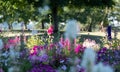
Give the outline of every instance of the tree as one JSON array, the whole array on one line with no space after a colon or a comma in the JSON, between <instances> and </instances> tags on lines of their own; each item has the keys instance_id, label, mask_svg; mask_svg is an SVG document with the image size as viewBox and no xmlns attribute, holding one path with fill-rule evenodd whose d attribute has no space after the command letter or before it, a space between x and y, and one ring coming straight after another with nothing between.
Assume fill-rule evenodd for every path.
<instances>
[{"instance_id":1,"label":"tree","mask_svg":"<svg viewBox=\"0 0 120 72\"><path fill-rule=\"evenodd\" d=\"M111 7L115 4L113 0L45 0L45 1L50 2L47 4L49 4L51 11L52 16L53 18L54 32L55 33L59 32L58 31L58 14L59 10L63 10L61 9L66 6L70 8L80 8L88 6L91 7L99 7L100 8ZM33 3L35 7L39 7L42 5L42 1L44 3L44 0L33 0L28 0L29 3Z\"/></svg>"},{"instance_id":2,"label":"tree","mask_svg":"<svg viewBox=\"0 0 120 72\"><path fill-rule=\"evenodd\" d=\"M51 3L50 7L51 5L51 7L53 19L54 29L55 27L54 32L57 32L58 30L58 19L57 21L58 17L57 19L58 11L58 9L63 6L68 6L73 8L73 7L77 8L75 7L80 8L81 8L81 7L86 5L86 4L90 6L93 6L91 5L96 6L97 6L97 5L97 4L94 4L93 1L88 2L90 1L86 1L82 0L84 1L78 0L69 0L62 2L62 0L54 0L56 1L52 0L50 1ZM99 2L97 2L98 4ZM99 6L99 4L98 5L98 6Z\"/></svg>"},{"instance_id":3,"label":"tree","mask_svg":"<svg viewBox=\"0 0 120 72\"><path fill-rule=\"evenodd\" d=\"M21 20L25 22L25 25L30 18L35 18L36 17L35 13L36 11L34 7L32 6L34 5L29 5L27 1L25 0L2 0L0 1L1 7L0 5L1 12L0 10L0 15L4 15L3 16L2 20L4 21L8 20L7 21L10 25L13 21L17 20Z\"/></svg>"}]
</instances>

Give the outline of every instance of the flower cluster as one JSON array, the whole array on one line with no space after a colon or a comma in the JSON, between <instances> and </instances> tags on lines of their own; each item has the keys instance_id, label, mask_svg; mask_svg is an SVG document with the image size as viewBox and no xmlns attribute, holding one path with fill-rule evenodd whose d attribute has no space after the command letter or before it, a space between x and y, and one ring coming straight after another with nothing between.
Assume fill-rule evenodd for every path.
<instances>
[{"instance_id":1,"label":"flower cluster","mask_svg":"<svg viewBox=\"0 0 120 72\"><path fill-rule=\"evenodd\" d=\"M98 44L97 44L95 40L88 39L85 39L84 43L83 41L83 47L89 48L93 48L94 50L98 50L100 48Z\"/></svg>"},{"instance_id":2,"label":"flower cluster","mask_svg":"<svg viewBox=\"0 0 120 72\"><path fill-rule=\"evenodd\" d=\"M81 67L79 72L113 72L113 70L109 65L105 65L102 63L101 62L97 64L95 63L96 61L96 52L91 49L92 48L87 48L84 53L83 55L82 64L81 62L82 69Z\"/></svg>"},{"instance_id":3,"label":"flower cluster","mask_svg":"<svg viewBox=\"0 0 120 72\"><path fill-rule=\"evenodd\" d=\"M110 50L112 49L108 49L104 47L105 48L100 49L97 53L98 54L97 58L98 56L97 60L100 61L104 62L104 64L115 66L115 65L119 65L120 61L119 62L120 58L119 56L120 54L120 50L114 49Z\"/></svg>"},{"instance_id":4,"label":"flower cluster","mask_svg":"<svg viewBox=\"0 0 120 72\"><path fill-rule=\"evenodd\" d=\"M8 39L8 42L3 46L7 49L11 47L9 46L13 46L14 47L20 43L20 37L16 36L17 37Z\"/></svg>"},{"instance_id":5,"label":"flower cluster","mask_svg":"<svg viewBox=\"0 0 120 72\"><path fill-rule=\"evenodd\" d=\"M78 43L74 49L74 51L77 55L79 53L83 53L85 49L86 48L81 45L79 44Z\"/></svg>"},{"instance_id":6,"label":"flower cluster","mask_svg":"<svg viewBox=\"0 0 120 72\"><path fill-rule=\"evenodd\" d=\"M30 51L29 59L30 59L32 63L39 61L40 62L47 62L48 60L48 56L43 49L43 46L34 46Z\"/></svg>"}]
</instances>

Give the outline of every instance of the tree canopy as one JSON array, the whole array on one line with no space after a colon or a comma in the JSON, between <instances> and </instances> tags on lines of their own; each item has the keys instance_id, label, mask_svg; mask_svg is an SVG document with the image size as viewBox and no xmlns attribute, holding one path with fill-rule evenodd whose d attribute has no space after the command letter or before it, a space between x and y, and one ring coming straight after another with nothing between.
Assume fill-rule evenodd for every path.
<instances>
[{"instance_id":1,"label":"tree canopy","mask_svg":"<svg viewBox=\"0 0 120 72\"><path fill-rule=\"evenodd\" d=\"M80 11L82 9L86 7L90 8L94 8L105 9L106 7L109 8L113 7L115 4L114 0L0 0L0 5L1 3L0 10L0 15L3 15L3 19L2 17L0 20L6 21L7 20L8 22L16 20L22 20L26 22L30 19L39 19L39 17L43 17L43 19L47 17L45 17L40 15L39 11L38 10L39 7L43 7L45 4L49 6L51 11L52 19L53 17L52 23L54 26L55 31L57 32L58 30L58 23L60 19L60 18L64 18L64 19L68 16L74 17L79 20L80 18L81 20L83 19L75 15L81 14ZM76 13L73 13L74 12ZM63 16L64 15L66 16Z\"/></svg>"}]
</instances>

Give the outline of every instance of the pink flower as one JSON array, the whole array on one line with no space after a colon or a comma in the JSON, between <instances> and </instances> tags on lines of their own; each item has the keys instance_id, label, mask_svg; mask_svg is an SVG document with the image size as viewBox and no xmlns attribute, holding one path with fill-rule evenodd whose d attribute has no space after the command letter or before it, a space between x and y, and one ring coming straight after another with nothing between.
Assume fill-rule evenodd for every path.
<instances>
[{"instance_id":1,"label":"pink flower","mask_svg":"<svg viewBox=\"0 0 120 72\"><path fill-rule=\"evenodd\" d=\"M64 46L67 47L68 50L72 49L69 47L71 46L69 38L68 40L67 38L64 42Z\"/></svg>"},{"instance_id":2,"label":"pink flower","mask_svg":"<svg viewBox=\"0 0 120 72\"><path fill-rule=\"evenodd\" d=\"M20 42L20 37L18 36L16 36L14 40L15 40L16 43Z\"/></svg>"},{"instance_id":3,"label":"pink flower","mask_svg":"<svg viewBox=\"0 0 120 72\"><path fill-rule=\"evenodd\" d=\"M76 39L74 39L74 44L76 47Z\"/></svg>"},{"instance_id":4,"label":"pink flower","mask_svg":"<svg viewBox=\"0 0 120 72\"><path fill-rule=\"evenodd\" d=\"M55 45L56 44L52 44L51 42L49 49L51 50Z\"/></svg>"},{"instance_id":5,"label":"pink flower","mask_svg":"<svg viewBox=\"0 0 120 72\"><path fill-rule=\"evenodd\" d=\"M64 44L64 40L62 36L60 39L60 43Z\"/></svg>"},{"instance_id":6,"label":"pink flower","mask_svg":"<svg viewBox=\"0 0 120 72\"><path fill-rule=\"evenodd\" d=\"M54 34L53 33L53 26L51 25L48 29L47 31L48 35Z\"/></svg>"},{"instance_id":7,"label":"pink flower","mask_svg":"<svg viewBox=\"0 0 120 72\"><path fill-rule=\"evenodd\" d=\"M15 42L15 40L14 39L9 39L8 41L10 44L14 44Z\"/></svg>"},{"instance_id":8,"label":"pink flower","mask_svg":"<svg viewBox=\"0 0 120 72\"><path fill-rule=\"evenodd\" d=\"M8 44L7 42L5 45L4 43L4 48L8 49L10 46L9 42Z\"/></svg>"}]
</instances>

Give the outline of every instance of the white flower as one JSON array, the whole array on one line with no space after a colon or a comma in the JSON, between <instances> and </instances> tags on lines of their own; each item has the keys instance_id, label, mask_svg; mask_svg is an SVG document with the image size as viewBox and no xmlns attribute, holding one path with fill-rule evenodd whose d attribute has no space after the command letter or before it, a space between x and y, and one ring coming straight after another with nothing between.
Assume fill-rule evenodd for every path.
<instances>
[{"instance_id":1,"label":"white flower","mask_svg":"<svg viewBox=\"0 0 120 72\"><path fill-rule=\"evenodd\" d=\"M63 63L64 61L65 60L61 60L60 63Z\"/></svg>"},{"instance_id":2,"label":"white flower","mask_svg":"<svg viewBox=\"0 0 120 72\"><path fill-rule=\"evenodd\" d=\"M76 38L78 31L79 30L77 25L77 21L73 19L69 19L71 20L67 20L66 23L67 23L66 26L65 37L71 39L69 38L74 38L72 39Z\"/></svg>"},{"instance_id":3,"label":"white flower","mask_svg":"<svg viewBox=\"0 0 120 72\"><path fill-rule=\"evenodd\" d=\"M81 66L85 68L88 72L89 69L90 71L91 72L93 67L94 67L95 62L96 54L92 48L86 48L85 52L84 52L82 61Z\"/></svg>"},{"instance_id":4,"label":"white flower","mask_svg":"<svg viewBox=\"0 0 120 72\"><path fill-rule=\"evenodd\" d=\"M0 39L0 51L4 46L3 41L4 40Z\"/></svg>"},{"instance_id":5,"label":"white flower","mask_svg":"<svg viewBox=\"0 0 120 72\"><path fill-rule=\"evenodd\" d=\"M64 70L68 69L67 68L64 64L61 68Z\"/></svg>"}]
</instances>

